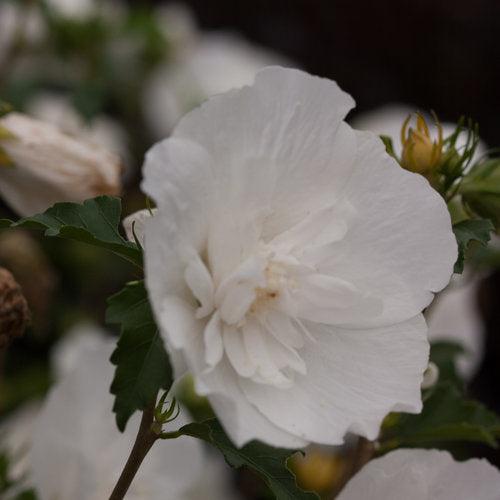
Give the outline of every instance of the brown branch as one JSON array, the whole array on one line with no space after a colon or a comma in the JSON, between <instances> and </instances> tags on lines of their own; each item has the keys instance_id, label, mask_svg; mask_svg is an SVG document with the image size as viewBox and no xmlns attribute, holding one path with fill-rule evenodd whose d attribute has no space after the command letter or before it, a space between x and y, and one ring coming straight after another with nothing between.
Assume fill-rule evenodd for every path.
<instances>
[{"instance_id":1,"label":"brown branch","mask_svg":"<svg viewBox=\"0 0 500 500\"><path fill-rule=\"evenodd\" d=\"M117 483L108 500L122 500L125 496L144 459L159 436L153 431L152 426L154 422L154 412L156 400L151 405L144 410L136 439L128 459Z\"/></svg>"}]
</instances>

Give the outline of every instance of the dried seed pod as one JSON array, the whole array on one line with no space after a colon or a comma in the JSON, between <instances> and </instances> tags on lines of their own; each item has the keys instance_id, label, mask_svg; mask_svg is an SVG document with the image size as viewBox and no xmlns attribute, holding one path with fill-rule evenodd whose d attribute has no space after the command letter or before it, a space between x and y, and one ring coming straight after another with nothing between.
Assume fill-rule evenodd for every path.
<instances>
[{"instance_id":1,"label":"dried seed pod","mask_svg":"<svg viewBox=\"0 0 500 500\"><path fill-rule=\"evenodd\" d=\"M30 318L28 306L20 287L10 272L4 268L0 268L0 349L4 348L15 338L22 336Z\"/></svg>"}]
</instances>

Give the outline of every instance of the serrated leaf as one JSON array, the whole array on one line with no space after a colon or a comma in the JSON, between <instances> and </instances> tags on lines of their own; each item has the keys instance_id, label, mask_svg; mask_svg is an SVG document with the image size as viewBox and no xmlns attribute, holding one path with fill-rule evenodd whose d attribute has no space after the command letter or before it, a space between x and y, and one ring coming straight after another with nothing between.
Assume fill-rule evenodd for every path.
<instances>
[{"instance_id":1,"label":"serrated leaf","mask_svg":"<svg viewBox=\"0 0 500 500\"><path fill-rule=\"evenodd\" d=\"M100 196L95 198L86 200L83 204L65 202L56 204L43 213L24 218L16 222L5 219L0 219L0 228L15 227L22 227L43 230L46 236L59 237L73 240L104 248L117 254L138 266L142 266L142 251L136 244L128 241L122 237L119 231L119 226L121 219L121 200L115 197L107 196Z\"/></svg>"},{"instance_id":2,"label":"serrated leaf","mask_svg":"<svg viewBox=\"0 0 500 500\"><path fill-rule=\"evenodd\" d=\"M485 246L490 239L490 234L495 228L489 219L469 219L457 223L453 225L453 229L458 245L458 256L454 270L455 273L462 273L464 265L465 253L471 241L476 241Z\"/></svg>"},{"instance_id":3,"label":"serrated leaf","mask_svg":"<svg viewBox=\"0 0 500 500\"><path fill-rule=\"evenodd\" d=\"M383 433L381 440L383 450L387 450L402 447L442 447L443 443L458 442L478 442L497 448L497 439L500 434L500 418L479 402L464 399L458 388L450 382L442 382L429 391L424 398L424 409L419 415L400 414Z\"/></svg>"},{"instance_id":4,"label":"serrated leaf","mask_svg":"<svg viewBox=\"0 0 500 500\"><path fill-rule=\"evenodd\" d=\"M113 410L116 415L117 427L123 432L130 417L135 411L144 409L156 396L160 389L169 390L172 384L172 372L168 356L166 352L152 313L145 287L143 282L134 282L126 285L124 289L108 299L108 307L106 313L106 323L121 325L121 335L116 348L112 355L111 360L116 366L115 374L111 387L111 393L115 395Z\"/></svg>"},{"instance_id":5,"label":"serrated leaf","mask_svg":"<svg viewBox=\"0 0 500 500\"><path fill-rule=\"evenodd\" d=\"M227 436L218 421L213 418L200 423L188 424L180 429L180 433L201 439L218 448L223 454L227 463L233 468L247 467L254 471L265 481L277 500L315 500L319 498L315 493L305 492L298 487L294 476L287 466L288 459L298 451L294 450L271 447L257 441L253 441L241 448L236 448Z\"/></svg>"}]
</instances>

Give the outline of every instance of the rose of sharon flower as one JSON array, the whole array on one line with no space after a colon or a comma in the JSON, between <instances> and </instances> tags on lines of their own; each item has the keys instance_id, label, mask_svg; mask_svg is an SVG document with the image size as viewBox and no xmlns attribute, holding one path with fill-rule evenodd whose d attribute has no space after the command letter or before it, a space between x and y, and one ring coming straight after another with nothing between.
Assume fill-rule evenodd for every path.
<instances>
[{"instance_id":1,"label":"rose of sharon flower","mask_svg":"<svg viewBox=\"0 0 500 500\"><path fill-rule=\"evenodd\" d=\"M39 121L22 114L12 112L0 119L0 149L4 154L1 158L7 158L7 164L0 162L0 195L15 211L24 216L41 212L57 202L66 201L82 202L86 199L104 194L117 195L121 188L120 176L121 164L119 157L94 144L64 133L51 124Z\"/></svg>"},{"instance_id":2,"label":"rose of sharon flower","mask_svg":"<svg viewBox=\"0 0 500 500\"><path fill-rule=\"evenodd\" d=\"M464 462L458 462L446 451L416 449L399 449L370 462L351 479L339 496L338 500L473 500L500 500L500 472L484 459L471 459Z\"/></svg>"},{"instance_id":3,"label":"rose of sharon flower","mask_svg":"<svg viewBox=\"0 0 500 500\"><path fill-rule=\"evenodd\" d=\"M143 189L157 204L157 213L146 221L145 244L146 282L158 324L176 366L176 374L182 373L179 357L194 376L197 390L208 398L231 438L240 446L254 438L279 446L297 446L312 442L338 445L349 430L374 440L383 417L391 410L417 412L421 409L420 386L428 358L425 321L420 313L449 281L457 251L445 203L422 176L404 171L386 152L378 136L354 130L342 120L355 102L334 83L297 70L270 67L258 73L254 84L210 99L181 120L171 137L153 147L145 161Z\"/></svg>"},{"instance_id":4,"label":"rose of sharon flower","mask_svg":"<svg viewBox=\"0 0 500 500\"><path fill-rule=\"evenodd\" d=\"M30 468L29 482L35 489L40 500L66 499L77 500L99 500L108 498L123 468L134 442L140 418L138 413L132 418L123 434L117 430L112 412L113 398L108 390L113 376L113 367L109 361L115 342L111 339L105 339L96 332L89 343L83 343L80 334L76 335L74 348L64 346L63 351L71 350L72 367L66 366L62 378L51 391L36 421L31 454L29 458ZM230 490L226 469L221 469L222 464L207 454L198 440L184 437L166 443L159 441L155 444L144 461L127 494L127 500L199 500L210 498L225 500L234 497ZM175 428L187 423L182 415L171 424ZM79 358L74 358L75 349L79 349ZM207 471L211 472L211 477L207 477Z\"/></svg>"}]
</instances>

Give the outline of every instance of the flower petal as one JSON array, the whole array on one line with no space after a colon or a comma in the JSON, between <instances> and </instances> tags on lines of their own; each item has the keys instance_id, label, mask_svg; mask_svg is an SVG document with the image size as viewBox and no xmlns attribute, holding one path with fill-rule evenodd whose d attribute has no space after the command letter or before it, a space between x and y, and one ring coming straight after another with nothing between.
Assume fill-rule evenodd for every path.
<instances>
[{"instance_id":1,"label":"flower petal","mask_svg":"<svg viewBox=\"0 0 500 500\"><path fill-rule=\"evenodd\" d=\"M451 276L457 253L456 241L451 230L450 217L443 200L422 176L405 171L385 153L385 149L380 139L372 134L357 132L356 136L359 144L358 160L343 195L352 205L356 215L344 239L336 243L330 258L317 267L319 272L345 279L364 291L383 300L383 312L376 321L377 325L389 324L404 320L421 312L432 301L433 293L445 287ZM352 326L358 327L374 323L371 317L367 320L361 315Z\"/></svg>"},{"instance_id":2,"label":"flower petal","mask_svg":"<svg viewBox=\"0 0 500 500\"><path fill-rule=\"evenodd\" d=\"M277 426L306 440L326 444L341 444L347 431L352 431L373 440L377 437L382 419L391 411L397 410L415 413L421 410L421 394L420 389L423 373L427 366L429 348L426 339L426 324L420 315L403 323L370 330L349 330L306 323L318 342L306 344L300 353L307 365L307 376L297 376L294 387L287 390L278 390L270 386L264 386L247 379L240 379L239 384L249 401L254 405Z\"/></svg>"},{"instance_id":3,"label":"flower petal","mask_svg":"<svg viewBox=\"0 0 500 500\"><path fill-rule=\"evenodd\" d=\"M415 449L400 449L371 461L354 476L339 495L338 500L401 500L495 500L499 498L500 484L500 472L484 459L472 459L459 463L446 451Z\"/></svg>"}]
</instances>

